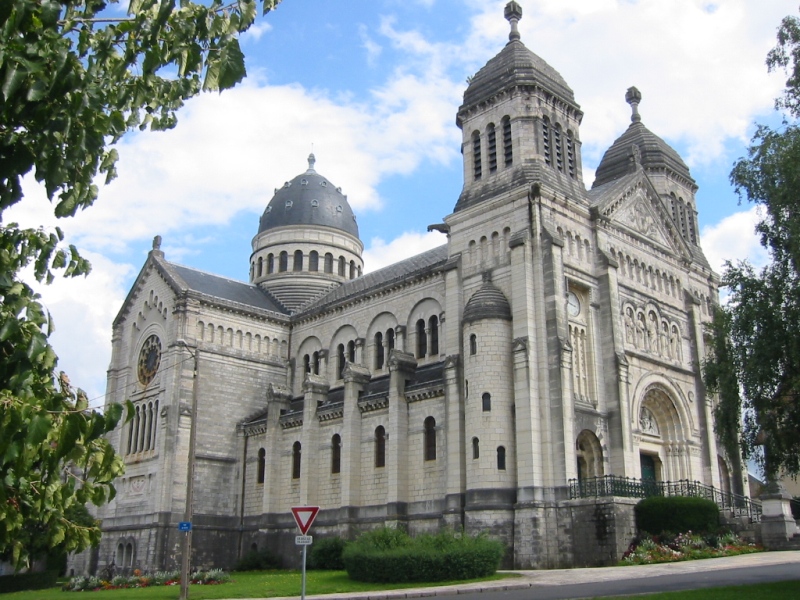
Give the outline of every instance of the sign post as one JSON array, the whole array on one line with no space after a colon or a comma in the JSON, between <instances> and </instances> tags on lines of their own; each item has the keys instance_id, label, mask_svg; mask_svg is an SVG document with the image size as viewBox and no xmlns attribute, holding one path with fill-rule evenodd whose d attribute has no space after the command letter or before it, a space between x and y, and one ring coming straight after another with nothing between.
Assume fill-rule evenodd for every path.
<instances>
[{"instance_id":1,"label":"sign post","mask_svg":"<svg viewBox=\"0 0 800 600\"><path fill-rule=\"evenodd\" d=\"M306 580L306 569L307 547L314 541L312 536L306 535L319 511L319 506L304 506L302 507L292 507L291 510L297 525L300 530L302 535L296 536L296 545L302 545L303 549L302 564L301 600L305 600Z\"/></svg>"}]
</instances>

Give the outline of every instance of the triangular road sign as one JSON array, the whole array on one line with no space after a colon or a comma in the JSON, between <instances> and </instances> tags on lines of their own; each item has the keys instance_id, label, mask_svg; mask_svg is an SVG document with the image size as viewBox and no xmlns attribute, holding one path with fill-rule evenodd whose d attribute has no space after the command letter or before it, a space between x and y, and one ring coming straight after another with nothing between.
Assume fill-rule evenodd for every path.
<instances>
[{"instance_id":1,"label":"triangular road sign","mask_svg":"<svg viewBox=\"0 0 800 600\"><path fill-rule=\"evenodd\" d=\"M319 510L319 506L305 506L303 507L292 507L291 510L298 527L303 535L307 533L315 518Z\"/></svg>"}]
</instances>

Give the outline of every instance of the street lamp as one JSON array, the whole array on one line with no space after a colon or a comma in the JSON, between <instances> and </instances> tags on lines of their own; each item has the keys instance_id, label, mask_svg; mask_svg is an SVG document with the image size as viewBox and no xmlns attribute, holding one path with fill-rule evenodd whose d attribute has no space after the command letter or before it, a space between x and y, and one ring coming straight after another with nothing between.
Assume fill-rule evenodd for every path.
<instances>
[{"instance_id":1,"label":"street lamp","mask_svg":"<svg viewBox=\"0 0 800 600\"><path fill-rule=\"evenodd\" d=\"M186 493L184 517L184 521L190 523L189 530L185 533L182 556L180 593L179 600L189 600L189 572L192 547L192 530L191 523L193 516L193 495L196 454L197 409L198 403L198 373L199 351L196 347L193 351L184 339L178 339L176 343L187 350L194 359L193 372L192 401L187 474Z\"/></svg>"}]
</instances>

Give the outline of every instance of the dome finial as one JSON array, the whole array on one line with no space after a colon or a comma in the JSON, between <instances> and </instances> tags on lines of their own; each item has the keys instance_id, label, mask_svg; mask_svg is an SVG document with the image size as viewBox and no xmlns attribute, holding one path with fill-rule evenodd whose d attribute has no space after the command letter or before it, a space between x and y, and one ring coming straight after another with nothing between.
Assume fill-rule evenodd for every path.
<instances>
[{"instance_id":1,"label":"dome finial","mask_svg":"<svg viewBox=\"0 0 800 600\"><path fill-rule=\"evenodd\" d=\"M308 172L315 172L314 166L316 161L315 156L313 152L309 154L308 159Z\"/></svg>"},{"instance_id":2,"label":"dome finial","mask_svg":"<svg viewBox=\"0 0 800 600\"><path fill-rule=\"evenodd\" d=\"M634 86L627 89L627 91L625 96L626 102L630 104L632 109L631 122L641 122L641 117L638 111L638 106L642 98L641 92Z\"/></svg>"},{"instance_id":3,"label":"dome finial","mask_svg":"<svg viewBox=\"0 0 800 600\"><path fill-rule=\"evenodd\" d=\"M511 30L509 34L509 41L520 40L520 35L518 29L518 22L522 16L522 8L518 3L512 0L505 6L504 13L505 18L511 23Z\"/></svg>"}]
</instances>

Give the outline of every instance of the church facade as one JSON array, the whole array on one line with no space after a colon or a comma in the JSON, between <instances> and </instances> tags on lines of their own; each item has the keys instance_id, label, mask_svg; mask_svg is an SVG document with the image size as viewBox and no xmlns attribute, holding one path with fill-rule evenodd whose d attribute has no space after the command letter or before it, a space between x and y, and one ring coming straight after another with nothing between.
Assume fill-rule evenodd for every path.
<instances>
[{"instance_id":1,"label":"church facade","mask_svg":"<svg viewBox=\"0 0 800 600\"><path fill-rule=\"evenodd\" d=\"M114 324L107 399L134 402L136 416L110 435L127 466L114 501L98 510L104 532L100 548L84 567L173 568L179 563L193 404L196 420L193 565L229 566L247 550L269 548L291 565L297 560L291 506L321 506L312 534L348 537L378 525L401 526L413 533L452 527L487 533L506 542L508 567L531 568L602 564L626 548L633 534L631 499L581 497L569 491L607 476L640 480L689 480L743 494L741 469L718 445L699 367L705 353L704 327L710 320L719 282L700 249L694 179L680 156L644 125L637 109L642 95L633 87L627 92L632 124L605 153L588 192L582 177L580 127L583 114L564 78L523 44L516 27L522 10L512 1L505 7L511 30L508 44L470 80L456 118L463 135L464 187L451 214L433 227L448 234L446 245L365 275L358 226L344 193L317 171L313 155L306 170L280 187L262 215L252 248L249 283L235 281L169 262L156 241Z\"/></svg>"}]
</instances>

